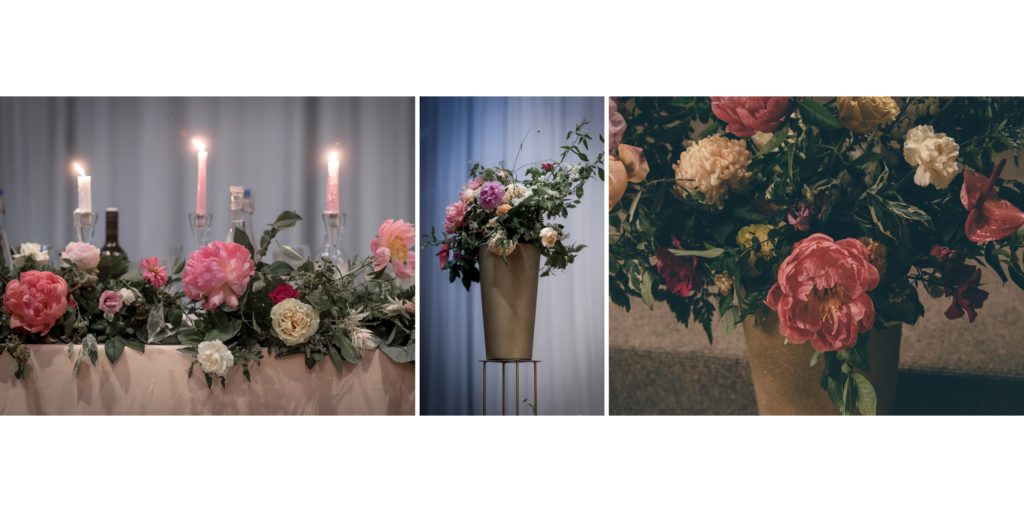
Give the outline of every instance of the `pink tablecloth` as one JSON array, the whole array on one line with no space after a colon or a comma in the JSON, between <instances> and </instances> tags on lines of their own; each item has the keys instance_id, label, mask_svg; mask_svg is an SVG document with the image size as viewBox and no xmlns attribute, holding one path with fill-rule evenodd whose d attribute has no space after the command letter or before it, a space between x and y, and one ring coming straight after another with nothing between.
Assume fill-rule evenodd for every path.
<instances>
[{"instance_id":1,"label":"pink tablecloth","mask_svg":"<svg viewBox=\"0 0 1024 512\"><path fill-rule=\"evenodd\" d=\"M0 355L0 414L153 414L170 415L235 414L263 415L272 414L396 414L412 415L415 410L414 364L396 364L379 351L364 351L362 361L356 365L346 364L340 375L328 360L308 370L301 355L275 359L264 357L262 365L252 367L252 383L245 381L239 366L231 369L225 389L216 381L210 390L197 367L192 378L185 376L190 357L176 351L177 346L147 346L145 354L126 348L121 358L113 365L107 361L100 346L97 368L85 363L76 377L71 375L72 364L63 345L31 345L32 357L24 381L15 380L9 354Z\"/></svg>"}]
</instances>

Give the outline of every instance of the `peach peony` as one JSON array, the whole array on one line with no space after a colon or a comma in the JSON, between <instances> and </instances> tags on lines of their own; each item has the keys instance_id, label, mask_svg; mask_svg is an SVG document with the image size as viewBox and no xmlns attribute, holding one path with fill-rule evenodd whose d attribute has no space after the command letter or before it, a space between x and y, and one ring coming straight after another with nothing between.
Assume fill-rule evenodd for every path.
<instances>
[{"instance_id":1,"label":"peach peony","mask_svg":"<svg viewBox=\"0 0 1024 512\"><path fill-rule=\"evenodd\" d=\"M404 279L412 277L415 269L415 252L409 249L415 242L415 238L413 226L403 220L396 220L388 219L379 227L378 236L371 241L371 251L374 256L373 267L375 271L382 271L390 262L396 278Z\"/></svg>"},{"instance_id":2,"label":"peach peony","mask_svg":"<svg viewBox=\"0 0 1024 512\"><path fill-rule=\"evenodd\" d=\"M778 271L776 284L772 286L765 301L769 308L777 312L780 319L780 331L790 342L800 344L810 341L815 349L821 351L836 351L851 347L857 343L859 334L872 329L875 318L874 304L867 293L879 285L879 272L870 262L867 250L859 240L848 238L836 242L829 236L817 233L795 244L791 253L782 263Z\"/></svg>"},{"instance_id":3,"label":"peach peony","mask_svg":"<svg viewBox=\"0 0 1024 512\"><path fill-rule=\"evenodd\" d=\"M190 255L186 263L182 278L184 294L190 299L196 301L203 301L203 307L209 311L224 305L234 309L238 307L240 298L245 292L251 276L254 272L254 264L248 250L242 245L232 242L215 241L197 250Z\"/></svg>"},{"instance_id":4,"label":"peach peony","mask_svg":"<svg viewBox=\"0 0 1024 512\"><path fill-rule=\"evenodd\" d=\"M447 206L445 210L445 215L444 224L446 233L453 233L464 226L464 220L467 210L466 202L458 201Z\"/></svg>"},{"instance_id":5,"label":"peach peony","mask_svg":"<svg viewBox=\"0 0 1024 512\"><path fill-rule=\"evenodd\" d=\"M727 139L719 134L699 140L682 152L677 163L672 165L677 179L673 192L679 197L684 197L693 192L702 192L704 202L709 205L721 207L730 190L737 191L746 189L750 174L746 169L753 158L743 141Z\"/></svg>"},{"instance_id":6,"label":"peach peony","mask_svg":"<svg viewBox=\"0 0 1024 512\"><path fill-rule=\"evenodd\" d=\"M20 274L19 279L13 279L7 283L3 300L4 306L10 314L10 327L45 336L64 315L68 306L68 286L65 280L52 272L42 271L27 271Z\"/></svg>"},{"instance_id":7,"label":"peach peony","mask_svg":"<svg viewBox=\"0 0 1024 512\"><path fill-rule=\"evenodd\" d=\"M727 131L741 137L749 137L758 132L768 133L773 132L781 126L792 109L792 101L787 97L711 97L711 108L714 115L719 119L727 123Z\"/></svg>"}]
</instances>

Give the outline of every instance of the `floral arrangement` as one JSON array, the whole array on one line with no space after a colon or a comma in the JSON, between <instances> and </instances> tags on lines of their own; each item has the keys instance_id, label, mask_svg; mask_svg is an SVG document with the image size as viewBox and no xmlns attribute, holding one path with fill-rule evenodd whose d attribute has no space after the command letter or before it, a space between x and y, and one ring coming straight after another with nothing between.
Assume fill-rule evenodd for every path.
<instances>
[{"instance_id":1,"label":"floral arrangement","mask_svg":"<svg viewBox=\"0 0 1024 512\"><path fill-rule=\"evenodd\" d=\"M83 360L96 364L99 343L103 343L106 357L114 363L126 347L144 352L146 345L176 341L186 346L178 350L193 356L188 376L199 366L209 386L218 378L223 386L229 370L237 364L249 380L251 363L260 363L264 349L276 358L303 353L308 368L327 358L342 372L343 362L359 362L361 349L379 349L397 362L414 361L415 289L402 280L411 276L415 268L413 226L401 220L386 220L370 247L374 254L343 273L330 260L309 261L284 245L285 261L266 263L262 261L275 237L301 220L297 214L285 211L262 235L257 247L242 230L236 230L233 242L214 242L193 252L185 261L175 261L170 272L155 258L145 258L137 271L128 272L126 263L115 264L108 279L99 278L100 254L96 247L76 241L66 246L59 269L48 269L48 259L34 243L21 246L13 274L4 273L4 304L0 327L0 355L6 350L15 360L17 378L23 377L30 353L24 344L65 342L76 373Z\"/></svg>"},{"instance_id":2,"label":"floral arrangement","mask_svg":"<svg viewBox=\"0 0 1024 512\"><path fill-rule=\"evenodd\" d=\"M982 288L982 266L1004 282L1009 279L1024 289L1021 248L1024 244L1024 184L1000 176L1007 158L1018 164L1024 141L1024 101L1011 98L926 98L842 97L826 100L780 97L622 98L610 103L610 292L612 301L628 310L633 295L649 305L664 300L680 322L702 324L711 340L711 322L716 313L728 330L750 315L759 320L775 313L782 333L790 343L810 343L815 351L812 365L823 359L821 384L842 413L874 413L875 391L862 371L867 370L867 332L900 323L912 324L925 313L918 293L950 298L945 317L973 322L988 296Z\"/></svg>"},{"instance_id":3,"label":"floral arrangement","mask_svg":"<svg viewBox=\"0 0 1024 512\"><path fill-rule=\"evenodd\" d=\"M580 205L586 182L596 175L604 180L603 151L592 162L587 154L592 136L584 130L589 121L584 120L567 133L559 160L527 166L521 177L514 161L511 170L500 167L483 167L476 163L469 169L469 180L460 192L458 200L446 207L443 234L439 238L433 229L427 246L439 246L440 269L449 271L450 282L459 279L468 291L473 282L479 282L478 251L483 246L492 253L504 257L514 254L519 244L537 245L545 260L541 275L546 276L567 267L585 246L566 243L568 236L563 225L552 220L567 216L568 210ZM575 156L576 163L567 163L570 156Z\"/></svg>"}]
</instances>

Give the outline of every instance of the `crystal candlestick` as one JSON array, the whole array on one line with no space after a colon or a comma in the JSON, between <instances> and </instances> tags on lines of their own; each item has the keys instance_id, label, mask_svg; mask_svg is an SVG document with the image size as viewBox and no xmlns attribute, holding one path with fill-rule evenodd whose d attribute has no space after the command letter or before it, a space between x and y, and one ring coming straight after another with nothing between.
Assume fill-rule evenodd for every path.
<instances>
[{"instance_id":1,"label":"crystal candlestick","mask_svg":"<svg viewBox=\"0 0 1024 512\"><path fill-rule=\"evenodd\" d=\"M212 223L212 214L204 214L190 213L189 216L190 225L196 249L204 246L208 243L210 230Z\"/></svg>"},{"instance_id":2,"label":"crystal candlestick","mask_svg":"<svg viewBox=\"0 0 1024 512\"><path fill-rule=\"evenodd\" d=\"M323 247L318 252L318 258L326 258L333 262L338 268L343 273L347 272L349 267L348 257L342 249L340 244L346 220L346 214L325 211L322 215L325 231Z\"/></svg>"},{"instance_id":3,"label":"crystal candlestick","mask_svg":"<svg viewBox=\"0 0 1024 512\"><path fill-rule=\"evenodd\" d=\"M90 243L93 235L97 216L91 211L75 210L73 214L74 216L74 221L78 242Z\"/></svg>"}]
</instances>

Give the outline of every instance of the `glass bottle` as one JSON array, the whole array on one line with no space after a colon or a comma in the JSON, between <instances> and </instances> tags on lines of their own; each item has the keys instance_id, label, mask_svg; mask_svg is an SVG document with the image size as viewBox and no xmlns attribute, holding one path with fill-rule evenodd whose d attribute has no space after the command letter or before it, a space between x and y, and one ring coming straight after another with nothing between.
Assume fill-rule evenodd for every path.
<instances>
[{"instance_id":1,"label":"glass bottle","mask_svg":"<svg viewBox=\"0 0 1024 512\"><path fill-rule=\"evenodd\" d=\"M246 229L244 205L244 188L240 186L231 186L229 189L230 196L229 225L227 235L225 240L229 242L234 241L235 231L239 230L248 234Z\"/></svg>"},{"instance_id":2,"label":"glass bottle","mask_svg":"<svg viewBox=\"0 0 1024 512\"><path fill-rule=\"evenodd\" d=\"M105 281L109 279L115 279L120 277L126 273L128 269L128 256L119 244L118 237L118 228L119 212L117 208L107 208L105 213L106 215L106 241L100 252L100 260L98 268L100 281Z\"/></svg>"},{"instance_id":3,"label":"glass bottle","mask_svg":"<svg viewBox=\"0 0 1024 512\"><path fill-rule=\"evenodd\" d=\"M5 228L5 216L6 212L4 198L3 189L0 189L0 266L7 270L13 270L11 263L11 252Z\"/></svg>"},{"instance_id":4,"label":"glass bottle","mask_svg":"<svg viewBox=\"0 0 1024 512\"><path fill-rule=\"evenodd\" d=\"M254 200L254 195L251 187L246 187L244 191L243 200L244 219L246 230L250 240L253 244L257 243L255 236L256 235L255 231L254 214L255 209Z\"/></svg>"}]
</instances>

